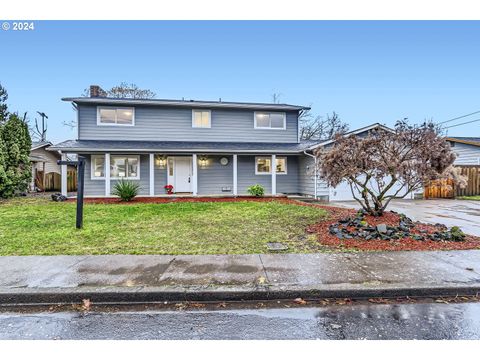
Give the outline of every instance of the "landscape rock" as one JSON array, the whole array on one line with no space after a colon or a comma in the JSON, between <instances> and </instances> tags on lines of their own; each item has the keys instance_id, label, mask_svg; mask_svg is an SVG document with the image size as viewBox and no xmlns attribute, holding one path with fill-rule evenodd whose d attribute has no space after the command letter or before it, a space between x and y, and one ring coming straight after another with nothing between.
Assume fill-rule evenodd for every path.
<instances>
[{"instance_id":1,"label":"landscape rock","mask_svg":"<svg viewBox=\"0 0 480 360\"><path fill-rule=\"evenodd\" d=\"M62 202L67 200L67 197L63 195L60 193L56 193L51 195L52 200L56 202Z\"/></svg>"},{"instance_id":2,"label":"landscape rock","mask_svg":"<svg viewBox=\"0 0 480 360\"><path fill-rule=\"evenodd\" d=\"M376 226L376 230L380 233L382 234L387 232L387 225L385 224L379 224Z\"/></svg>"}]
</instances>

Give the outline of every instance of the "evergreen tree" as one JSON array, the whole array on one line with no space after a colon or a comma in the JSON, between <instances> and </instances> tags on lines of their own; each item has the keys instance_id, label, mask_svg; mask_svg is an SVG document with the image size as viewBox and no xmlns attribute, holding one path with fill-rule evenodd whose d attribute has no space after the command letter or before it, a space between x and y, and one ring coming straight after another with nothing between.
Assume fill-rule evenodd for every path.
<instances>
[{"instance_id":1,"label":"evergreen tree","mask_svg":"<svg viewBox=\"0 0 480 360\"><path fill-rule=\"evenodd\" d=\"M2 133L3 129L3 125L0 121L0 197L2 197L2 195L5 190L9 185L9 183L8 178L6 172L6 167L5 158L6 160L5 148Z\"/></svg>"},{"instance_id":2,"label":"evergreen tree","mask_svg":"<svg viewBox=\"0 0 480 360\"><path fill-rule=\"evenodd\" d=\"M6 174L6 180L4 184L0 184L0 197L11 197L16 193L26 191L31 178L31 167L29 157L31 146L31 140L27 123L21 119L16 113L9 115L8 119L2 126L1 135L3 142L3 156L4 170Z\"/></svg>"},{"instance_id":3,"label":"evergreen tree","mask_svg":"<svg viewBox=\"0 0 480 360\"><path fill-rule=\"evenodd\" d=\"M0 124L5 123L3 122L7 121L8 115L8 113L6 101L8 98L8 94L5 88L2 87L1 82L0 85Z\"/></svg>"}]
</instances>

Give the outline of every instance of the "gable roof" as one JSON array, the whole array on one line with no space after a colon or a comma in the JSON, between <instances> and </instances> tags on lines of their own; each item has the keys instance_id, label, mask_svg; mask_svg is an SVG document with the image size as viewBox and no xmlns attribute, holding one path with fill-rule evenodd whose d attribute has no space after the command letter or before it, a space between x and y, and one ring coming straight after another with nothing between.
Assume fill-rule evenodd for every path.
<instances>
[{"instance_id":1,"label":"gable roof","mask_svg":"<svg viewBox=\"0 0 480 360\"><path fill-rule=\"evenodd\" d=\"M209 101L197 100L183 100L161 99L126 99L118 98L96 97L67 97L62 99L63 101L67 101L79 104L106 105L124 105L167 106L194 108L230 108L239 109L262 110L296 111L304 110L308 110L311 108L305 106L286 104L258 103L242 102Z\"/></svg>"},{"instance_id":2,"label":"gable roof","mask_svg":"<svg viewBox=\"0 0 480 360\"><path fill-rule=\"evenodd\" d=\"M54 145L51 142L47 141L35 141L37 142L32 142L31 149L31 151L34 150L44 147Z\"/></svg>"},{"instance_id":3,"label":"gable roof","mask_svg":"<svg viewBox=\"0 0 480 360\"><path fill-rule=\"evenodd\" d=\"M395 130L379 123L375 123L352 131L350 131L345 133L344 136L357 135L364 132L377 128L380 128L386 131L391 132L395 132ZM309 147L308 150L313 150L321 146L324 146L332 143L335 142L335 139L328 139L330 140L321 141L314 145Z\"/></svg>"},{"instance_id":4,"label":"gable roof","mask_svg":"<svg viewBox=\"0 0 480 360\"><path fill-rule=\"evenodd\" d=\"M446 137L445 139L448 141L461 143L470 145L479 146L480 148L480 137Z\"/></svg>"}]
</instances>

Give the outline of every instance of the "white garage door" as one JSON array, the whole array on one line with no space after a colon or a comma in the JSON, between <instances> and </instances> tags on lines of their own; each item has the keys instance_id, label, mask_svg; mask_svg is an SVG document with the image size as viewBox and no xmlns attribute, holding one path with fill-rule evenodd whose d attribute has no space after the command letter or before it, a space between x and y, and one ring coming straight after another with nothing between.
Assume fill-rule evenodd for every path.
<instances>
[{"instance_id":1,"label":"white garage door","mask_svg":"<svg viewBox=\"0 0 480 360\"><path fill-rule=\"evenodd\" d=\"M329 198L330 201L350 201L355 200L352 194L349 184L345 181L341 183L335 188L331 188ZM386 193L389 195L393 195L399 189L399 185L395 185ZM375 190L376 184L372 182L370 188ZM361 198L360 192L355 191L356 197ZM403 195L405 191L401 190L399 195ZM410 194L405 198L414 198ZM389 177L385 179L389 182ZM379 192L374 190L375 194Z\"/></svg>"}]
</instances>

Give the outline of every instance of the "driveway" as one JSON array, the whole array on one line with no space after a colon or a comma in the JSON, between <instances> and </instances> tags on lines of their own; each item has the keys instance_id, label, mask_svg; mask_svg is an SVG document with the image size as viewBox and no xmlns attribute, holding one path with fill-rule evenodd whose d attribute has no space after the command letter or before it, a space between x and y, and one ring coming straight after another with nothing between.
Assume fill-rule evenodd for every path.
<instances>
[{"instance_id":1,"label":"driveway","mask_svg":"<svg viewBox=\"0 0 480 360\"><path fill-rule=\"evenodd\" d=\"M441 199L433 200L392 200L387 210L392 210L406 215L414 220L427 223L442 223L449 227L454 226L458 226L466 233L473 235L480 236L480 201L457 200ZM356 208L360 207L356 201L343 201L341 202L332 202L331 205L338 206Z\"/></svg>"}]
</instances>

